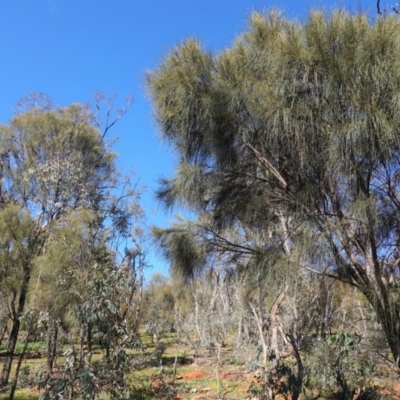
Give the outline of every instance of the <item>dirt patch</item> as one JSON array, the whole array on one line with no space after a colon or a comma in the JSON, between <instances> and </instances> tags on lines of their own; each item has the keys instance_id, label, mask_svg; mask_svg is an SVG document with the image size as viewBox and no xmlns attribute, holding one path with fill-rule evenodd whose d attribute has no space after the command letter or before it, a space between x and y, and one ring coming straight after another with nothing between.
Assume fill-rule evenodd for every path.
<instances>
[{"instance_id":1,"label":"dirt patch","mask_svg":"<svg viewBox=\"0 0 400 400\"><path fill-rule=\"evenodd\" d=\"M199 379L203 378L207 376L207 373L203 371L199 370L197 370L186 374L182 374L177 377L178 378L185 380L192 380Z\"/></svg>"},{"instance_id":2,"label":"dirt patch","mask_svg":"<svg viewBox=\"0 0 400 400\"><path fill-rule=\"evenodd\" d=\"M245 374L238 372L226 372L228 373L223 373L220 375L220 379L231 381L246 380ZM253 375L250 375L250 381L254 380L253 379Z\"/></svg>"}]
</instances>

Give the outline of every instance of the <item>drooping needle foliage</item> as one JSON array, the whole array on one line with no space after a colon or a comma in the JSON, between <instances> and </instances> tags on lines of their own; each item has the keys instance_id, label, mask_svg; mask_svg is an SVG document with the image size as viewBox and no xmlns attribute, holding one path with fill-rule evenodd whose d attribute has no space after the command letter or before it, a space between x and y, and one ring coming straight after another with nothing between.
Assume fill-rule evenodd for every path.
<instances>
[{"instance_id":1,"label":"drooping needle foliage","mask_svg":"<svg viewBox=\"0 0 400 400\"><path fill-rule=\"evenodd\" d=\"M345 282L361 291L376 312L395 362L400 360L399 246L400 202L400 20L394 17L383 18L372 22L363 14L351 15L339 10L329 15L318 11L310 14L307 20L301 23L290 21L276 12L252 15L249 29L238 37L231 47L214 55L203 49L198 41L190 39L172 50L158 68L148 74L148 87L162 134L178 151L179 161L174 178L162 180L157 196L169 207L179 204L211 217L214 232L221 234L232 228L247 242L249 236L269 231L275 225L281 225L284 239L278 243L267 236L266 247L279 246L289 257L295 248L299 249L298 238L302 235L303 256L297 265ZM172 243L171 234L169 241L159 231L158 236L167 247Z\"/></svg>"}]
</instances>

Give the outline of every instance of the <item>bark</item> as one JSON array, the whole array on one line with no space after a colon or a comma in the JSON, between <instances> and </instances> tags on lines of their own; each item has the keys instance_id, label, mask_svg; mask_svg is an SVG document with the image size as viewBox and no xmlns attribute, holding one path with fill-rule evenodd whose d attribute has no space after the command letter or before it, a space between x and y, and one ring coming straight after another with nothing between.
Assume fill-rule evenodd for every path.
<instances>
[{"instance_id":1,"label":"bark","mask_svg":"<svg viewBox=\"0 0 400 400\"><path fill-rule=\"evenodd\" d=\"M198 299L196 294L194 294L195 308L195 329L196 327L197 340L200 340L201 338L201 333L199 325L199 304Z\"/></svg>"},{"instance_id":2,"label":"bark","mask_svg":"<svg viewBox=\"0 0 400 400\"><path fill-rule=\"evenodd\" d=\"M88 323L87 332L87 346L89 354L91 354L92 350L92 339L93 341L92 335L92 324L90 323Z\"/></svg>"},{"instance_id":3,"label":"bark","mask_svg":"<svg viewBox=\"0 0 400 400\"><path fill-rule=\"evenodd\" d=\"M267 362L268 351L268 347L263 333L263 327L264 323L261 316L258 314L254 306L250 303L250 306L256 321L259 333L259 338L262 348L261 364L265 366Z\"/></svg>"},{"instance_id":4,"label":"bark","mask_svg":"<svg viewBox=\"0 0 400 400\"><path fill-rule=\"evenodd\" d=\"M52 320L53 328L49 328L48 332L47 349L47 378L49 379L52 377L53 371L54 366L57 353L58 326L56 322Z\"/></svg>"},{"instance_id":5,"label":"bark","mask_svg":"<svg viewBox=\"0 0 400 400\"><path fill-rule=\"evenodd\" d=\"M243 301L241 298L239 290L240 286L240 282L236 282L234 285L235 290L236 306L238 309L238 315L239 313L238 320L237 339L237 343L241 343L242 339L242 336L244 328L244 316L243 305Z\"/></svg>"},{"instance_id":6,"label":"bark","mask_svg":"<svg viewBox=\"0 0 400 400\"><path fill-rule=\"evenodd\" d=\"M221 388L219 372L221 355L221 349L222 345L221 343L217 343L216 345L217 349L217 357L216 370L217 388L217 395L219 399L220 397Z\"/></svg>"},{"instance_id":7,"label":"bark","mask_svg":"<svg viewBox=\"0 0 400 400\"><path fill-rule=\"evenodd\" d=\"M29 342L30 333L32 329L32 323L30 323L23 349L19 357L18 362L16 368L14 379L11 386L10 391L10 395L9 400L13 400L17 386L18 378L23 359L25 355Z\"/></svg>"},{"instance_id":8,"label":"bark","mask_svg":"<svg viewBox=\"0 0 400 400\"><path fill-rule=\"evenodd\" d=\"M360 314L362 326L362 335L360 335L364 338L367 336L368 332L367 320L363 311L363 307L360 300L359 296L356 293L356 299L358 307Z\"/></svg>"},{"instance_id":9,"label":"bark","mask_svg":"<svg viewBox=\"0 0 400 400\"><path fill-rule=\"evenodd\" d=\"M7 322L9 321L6 321L3 329L0 336L0 345L2 344L4 337L7 331Z\"/></svg>"},{"instance_id":10,"label":"bark","mask_svg":"<svg viewBox=\"0 0 400 400\"><path fill-rule=\"evenodd\" d=\"M297 342L293 336L289 336L289 340L292 346L296 360L297 364L297 374L292 390L292 400L298 400L301 394L302 385L304 376L304 368L297 343Z\"/></svg>"},{"instance_id":11,"label":"bark","mask_svg":"<svg viewBox=\"0 0 400 400\"><path fill-rule=\"evenodd\" d=\"M133 266L134 280L133 278L135 284L136 282L136 277L139 273L139 283L136 289L131 292L133 297L133 295L137 289L136 304L134 316L134 320L132 330L133 332L138 333L142 315L142 309L144 290L143 291L144 281L144 276L142 262L140 257L138 269L136 269L135 259Z\"/></svg>"},{"instance_id":12,"label":"bark","mask_svg":"<svg viewBox=\"0 0 400 400\"><path fill-rule=\"evenodd\" d=\"M84 349L85 335L85 331L84 324L82 323L80 331L79 339L79 364L82 365L83 365L84 355Z\"/></svg>"},{"instance_id":13,"label":"bark","mask_svg":"<svg viewBox=\"0 0 400 400\"><path fill-rule=\"evenodd\" d=\"M286 286L284 290L280 293L274 302L271 308L270 318L271 336L271 349L273 353L273 363L274 367L277 366L280 356L280 352L278 342L278 334L279 328L277 318L277 314L279 307L282 303L287 293L288 287Z\"/></svg>"},{"instance_id":14,"label":"bark","mask_svg":"<svg viewBox=\"0 0 400 400\"><path fill-rule=\"evenodd\" d=\"M387 303L384 308L380 305L375 309L379 320L381 324L390 349L393 357L393 360L398 370L400 370L400 306L397 304L393 304Z\"/></svg>"},{"instance_id":15,"label":"bark","mask_svg":"<svg viewBox=\"0 0 400 400\"><path fill-rule=\"evenodd\" d=\"M13 321L11 331L9 336L8 343L2 370L0 381L0 388L6 386L8 383L11 370L12 361L14 357L15 349L17 342L19 332L20 328L20 320L23 314L27 297L31 271L30 266L26 266L24 269L23 279L21 285L21 289L19 298L17 311L13 317Z\"/></svg>"},{"instance_id":16,"label":"bark","mask_svg":"<svg viewBox=\"0 0 400 400\"><path fill-rule=\"evenodd\" d=\"M241 343L242 337L242 322L243 318L241 313L240 313L238 322L237 337L237 343Z\"/></svg>"},{"instance_id":17,"label":"bark","mask_svg":"<svg viewBox=\"0 0 400 400\"><path fill-rule=\"evenodd\" d=\"M373 308L381 325L389 348L393 357L393 361L399 371L400 371L400 305L395 299L391 298L391 293L398 291L398 285L381 282L377 283L377 280L381 278L377 272L376 275L373 279L366 279L363 286L359 286L359 288Z\"/></svg>"}]
</instances>

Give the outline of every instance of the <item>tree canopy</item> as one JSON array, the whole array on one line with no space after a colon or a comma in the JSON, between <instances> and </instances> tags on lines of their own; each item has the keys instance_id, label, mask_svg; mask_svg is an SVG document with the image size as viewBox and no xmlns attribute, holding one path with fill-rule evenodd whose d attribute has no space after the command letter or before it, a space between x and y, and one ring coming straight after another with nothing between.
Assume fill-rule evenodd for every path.
<instances>
[{"instance_id":1,"label":"tree canopy","mask_svg":"<svg viewBox=\"0 0 400 400\"><path fill-rule=\"evenodd\" d=\"M20 103L21 112L15 115L7 125L0 126L0 287L9 310L1 320L3 334L10 328L0 381L0 389L4 390L8 383L17 342L22 324L26 330L26 344L32 332L40 326L47 331L48 361L45 379L57 396L61 393L73 395L79 377L93 367L90 363L84 368L84 341L90 350L94 335L102 335L108 363L107 380L121 380L121 364L111 368L114 352L121 352L122 337L126 337L126 315L136 287L134 262L139 249L129 250L129 243L134 221L138 222L143 214L138 203L139 191L131 188L129 179L122 179L115 165L115 155L105 140L106 133L126 111L119 111L114 121L110 120L111 110L108 108L104 130L100 129L99 116L101 97L97 97L97 113L93 114L89 105L73 104L64 108L53 107L44 95L34 95ZM53 379L53 368L57 354L58 335L61 330L73 340L78 336L80 341L79 368L70 377L70 382L61 382L62 378ZM99 367L96 378L104 382L106 372ZM20 364L9 394L13 398ZM120 255L121 243L125 244L126 258ZM76 363L76 357L74 349L69 357ZM127 268L119 268L124 259Z\"/></svg>"},{"instance_id":2,"label":"tree canopy","mask_svg":"<svg viewBox=\"0 0 400 400\"><path fill-rule=\"evenodd\" d=\"M270 232L264 248L256 248L251 238L250 243L258 255L273 246L290 258L293 250L302 246L301 266L318 274L324 274L356 287L364 294L376 312L395 360L400 360L399 255L400 125L400 21L392 16L372 22L363 14L352 15L340 10L329 15L316 11L302 23L287 20L277 12L252 14L249 29L238 37L231 47L214 55L203 49L198 41L190 39L170 52L157 70L148 74L148 88L153 100L156 118L164 136L178 151L179 161L174 178L161 180L158 197L168 207L183 205L210 219L213 234L223 235L230 228L240 235L237 243L249 243L248 233ZM281 233L274 238L273 226L281 226ZM172 241L159 234L168 249Z\"/></svg>"}]
</instances>

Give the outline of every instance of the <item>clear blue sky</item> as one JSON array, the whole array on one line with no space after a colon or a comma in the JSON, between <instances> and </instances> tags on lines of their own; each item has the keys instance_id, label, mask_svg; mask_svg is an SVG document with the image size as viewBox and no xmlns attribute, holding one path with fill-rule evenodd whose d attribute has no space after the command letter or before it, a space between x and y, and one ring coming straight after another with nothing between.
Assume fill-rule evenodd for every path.
<instances>
[{"instance_id":1,"label":"clear blue sky","mask_svg":"<svg viewBox=\"0 0 400 400\"><path fill-rule=\"evenodd\" d=\"M143 197L142 204L146 211L148 224L167 225L171 215L166 215L154 200L154 190L159 176L169 176L173 173L174 157L170 149L160 142L156 126L152 117L151 105L145 94L143 77L146 71L155 68L169 49L189 36L200 38L206 48L216 51L228 46L238 34L247 27L247 18L252 11L278 7L290 18L302 19L315 6L322 6L328 11L344 3L348 10L374 13L375 0L349 0L345 2L276 0L271 1L251 0L0 0L1 23L0 28L0 123L6 123L12 115L15 102L32 92L45 92L53 98L55 104L65 106L73 102L88 102L93 91L116 91L119 95L120 103L128 92L134 95L134 103L130 111L119 123L112 134L121 136L115 147L119 155L119 167L123 171L135 170L137 178L149 188ZM153 271L168 272L168 264L150 250L149 260L154 266Z\"/></svg>"}]
</instances>

